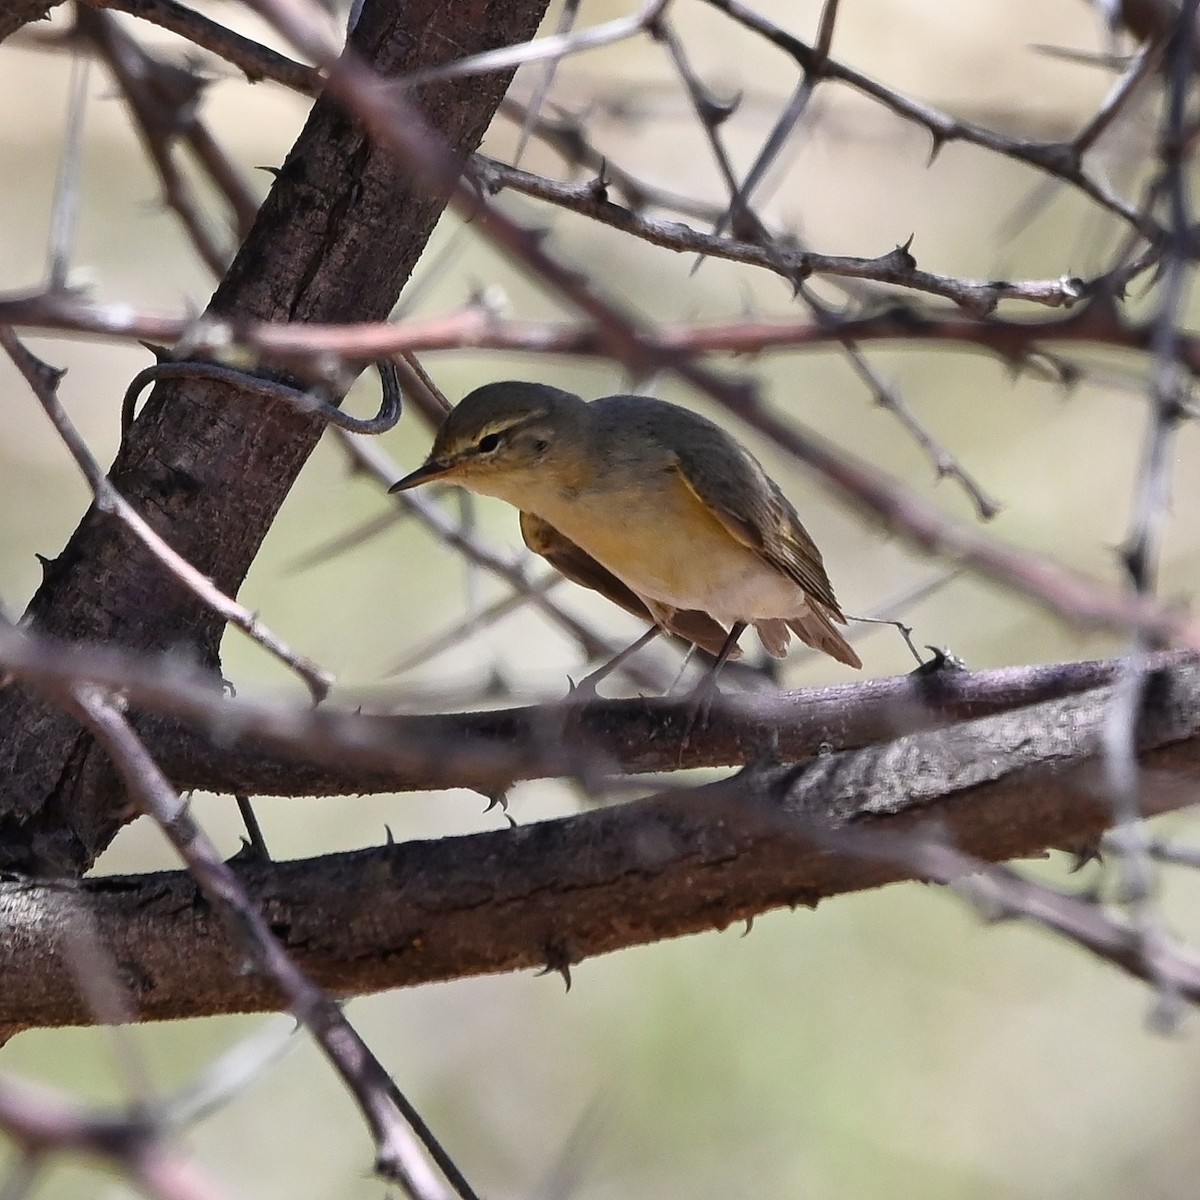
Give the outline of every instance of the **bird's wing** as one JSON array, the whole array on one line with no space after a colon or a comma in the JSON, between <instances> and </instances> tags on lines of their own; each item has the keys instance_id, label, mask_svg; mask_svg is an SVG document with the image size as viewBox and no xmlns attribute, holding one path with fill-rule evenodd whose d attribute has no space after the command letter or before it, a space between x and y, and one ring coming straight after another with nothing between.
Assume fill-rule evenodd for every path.
<instances>
[{"instance_id":1,"label":"bird's wing","mask_svg":"<svg viewBox=\"0 0 1200 1200\"><path fill-rule=\"evenodd\" d=\"M725 629L705 613L693 610L674 610L656 617L639 596L604 566L548 522L529 512L521 511L519 519L522 537L528 548L545 559L566 578L582 586L598 592L633 615L653 623L715 655L719 653L727 637Z\"/></svg>"},{"instance_id":2,"label":"bird's wing","mask_svg":"<svg viewBox=\"0 0 1200 1200\"><path fill-rule=\"evenodd\" d=\"M648 621L655 620L642 600L618 578L576 544L543 519L529 512L521 511L519 518L521 534L526 545L530 550L546 559L553 567L571 581L600 593L633 615Z\"/></svg>"},{"instance_id":3,"label":"bird's wing","mask_svg":"<svg viewBox=\"0 0 1200 1200\"><path fill-rule=\"evenodd\" d=\"M788 500L750 453L734 443L738 452L735 461L725 455L717 456L676 451L675 470L697 498L735 538L801 587L808 597L826 608L836 620L844 620L818 549ZM724 462L721 468L713 466L716 461Z\"/></svg>"}]
</instances>

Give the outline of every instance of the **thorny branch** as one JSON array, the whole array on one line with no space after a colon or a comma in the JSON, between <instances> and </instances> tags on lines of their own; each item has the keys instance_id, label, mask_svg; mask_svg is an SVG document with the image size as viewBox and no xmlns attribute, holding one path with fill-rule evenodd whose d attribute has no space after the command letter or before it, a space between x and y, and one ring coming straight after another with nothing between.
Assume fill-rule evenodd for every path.
<instances>
[{"instance_id":1,"label":"thorny branch","mask_svg":"<svg viewBox=\"0 0 1200 1200\"><path fill-rule=\"evenodd\" d=\"M1113 816L1093 785L1103 768L1105 717L1113 685L1039 705L791 764L759 763L726 780L509 830L398 844L297 862L239 864L236 875L269 910L301 966L325 988L356 992L489 971L569 966L591 955L702 929L721 928L778 905L814 904L824 897L909 877L947 878L957 873L923 858L926 846L943 842L964 856L964 868L1059 847L1094 846ZM89 881L81 886L103 941L123 963L137 964L138 1004L146 1017L257 1009L278 1004L276 989L238 970L238 956L195 897L196 884L186 873ZM1146 778L1146 814L1191 804L1200 771L1198 672L1194 663L1159 671L1139 718L1139 760ZM49 1024L90 1019L74 988L55 973L31 969L35 943L21 937L0 948L0 966L11 983L0 1001L0 1023L20 1015ZM40 919L41 907L54 901L54 886L20 882L0 886L0 908L19 929ZM1110 915L1100 912L1091 924L1124 937ZM497 923L483 897L503 906L505 919ZM869 841L874 834L893 839L881 847Z\"/></svg>"},{"instance_id":2,"label":"thorny branch","mask_svg":"<svg viewBox=\"0 0 1200 1200\"><path fill-rule=\"evenodd\" d=\"M251 793L285 782L290 794L461 785L492 792L517 779L562 774L608 800L613 772L719 763L752 764L732 781L474 842L361 852L348 869L402 882L391 895L402 915L388 948L357 946L349 918L339 947L299 938L329 985L361 990L459 973L543 964L565 971L582 956L904 876L951 880L997 914L1033 918L1157 986L1163 998L1200 998L1197 963L1155 926L1147 862L1170 855L1138 831L1138 817L1191 802L1196 778L1193 664L1147 654L1160 641L1200 647L1200 625L1153 597L1154 558L1168 510L1167 450L1200 369L1200 339L1183 327L1181 294L1195 254L1185 183L1195 133L1188 122L1195 0L1185 0L1172 42L1159 30L1130 61L1104 103L1067 143L1007 137L907 97L833 57L837 0L827 1L812 45L737 0L708 0L711 7L791 57L799 73L794 91L743 177L733 170L719 131L737 107L716 102L694 70L660 0L629 17L483 53L386 83L327 37L316 13L298 0L261 0L255 6L318 66L306 67L170 0L120 0L102 5L155 21L245 72L314 96L323 86L428 187L450 190L460 216L583 319L572 324L503 319L480 304L443 317L342 325L180 318L88 301L66 290L66 254L55 253L47 291L0 299L0 337L93 486L98 510L115 513L183 583L303 674L318 699L329 681L141 525L82 444L54 395L56 379L20 345L10 327L171 343L177 355L340 371L394 353L479 348L605 357L640 375L668 369L760 430L828 485L912 540L1039 600L1068 620L1136 632L1131 659L995 678L877 681L840 696L740 698L715 714L707 736L676 752L684 704L628 702L431 718L366 716L233 701L180 669L4 633L0 658L13 677L56 692L101 736L134 797L164 820L211 900L231 906L260 959L356 1088L388 1170L418 1196L442 1195L441 1185L419 1176L392 1085L331 1004L283 956L256 903L193 827L173 788L186 781ZM893 410L941 473L956 476L985 515L994 503L862 358L861 343L886 341L981 348L1017 366L1047 365L1066 381L1076 368L1051 357L1051 345L1118 349L1152 360L1151 425L1126 557L1134 592L1115 591L954 523L880 472L780 419L749 386L715 372L711 355L841 346L867 388ZM1129 228L1120 256L1092 278L965 279L920 268L907 243L879 256L821 255L773 229L760 211L764 181L824 83L849 87L931 135L934 150L958 140L1068 184ZM663 43L703 128L729 193L720 203L689 198L640 180L595 150L577 118L541 113L554 69L564 56L644 34ZM507 189L658 246L770 271L793 284L809 307L810 318L669 328L639 319L492 201ZM243 233L255 202L197 114L199 81L156 60L104 12L80 10L79 26L109 65L131 107L169 202L206 262L219 273L227 256L171 156L181 135L209 173ZM530 106L508 102L524 128L592 178L556 180L477 154L464 167L410 102L403 87L534 61L548 66ZM1090 841L1115 820L1135 903L1128 920L995 868L980 875L981 860ZM1165 209L1130 202L1088 169L1087 155L1162 72L1169 95L1160 155ZM525 918L502 945L493 927L430 951L406 903L442 865L451 924L478 905L478 888L452 873L476 852L498 867L494 890ZM597 656L609 647L468 531L420 504L413 511L455 549L494 572ZM335 885L348 864L321 860L246 872L298 929L314 886ZM229 962L204 961L223 993L195 1011L274 1005L272 988L228 976ZM179 918L154 910L147 887L183 896L193 884L179 877L124 883L158 940L180 932ZM960 744L967 778L917 796L925 775L904 769ZM814 277L872 284L867 302L840 311L814 302L805 285ZM1153 272L1158 304L1147 322L1120 309L1128 284ZM101 881L85 886L114 945L127 911ZM583 906L546 913L551 875L567 864ZM394 473L384 455L347 438L354 461L385 484ZM1059 740L1023 755L995 735L1046 736ZM62 996L46 1023L95 1017ZM369 1062L365 1083L339 1054L343 1037ZM165 986L161 1016L187 1011L181 990ZM1018 302L1062 311L1035 321L1011 316ZM959 799L997 806L976 827ZM603 864L563 848L602 845L612 854ZM142 742L121 711L126 704L148 721ZM645 882L660 912L636 909ZM949 827L945 840L929 833L931 811ZM671 849L653 863L640 858L650 843ZM1029 811L1030 779L1048 811ZM1027 726L1009 708L1038 704ZM143 1181L164 1198L194 1194ZM888 778L909 786L901 799L888 793ZM709 233L659 212L713 225ZM763 766L764 747L787 764Z\"/></svg>"},{"instance_id":3,"label":"thorny branch","mask_svg":"<svg viewBox=\"0 0 1200 1200\"><path fill-rule=\"evenodd\" d=\"M931 137L934 156L948 143L960 141L1015 160L1074 186L1102 208L1116 214L1149 239L1156 240L1160 231L1155 221L1083 170L1083 147L1076 143L1040 143L1011 138L938 110L895 91L829 57L819 58L813 48L740 0L704 0L709 4L764 38L794 59L800 69L817 77L842 83L885 106L898 116L925 129ZM1090 127L1084 127L1083 136L1090 138Z\"/></svg>"},{"instance_id":4,"label":"thorny branch","mask_svg":"<svg viewBox=\"0 0 1200 1200\"><path fill-rule=\"evenodd\" d=\"M1195 27L1197 0L1185 0L1180 9L1180 23L1166 50L1167 98L1161 133L1162 178L1152 191L1166 194L1169 234L1162 267L1158 310L1153 319L1153 367L1147 438L1133 511L1132 528L1122 556L1132 584L1139 595L1154 594L1158 551L1162 542L1170 500L1169 450L1185 413L1179 401L1183 392L1176 349L1187 280L1191 274L1192 234L1188 188L1183 157L1189 93L1194 71L1193 42L1182 33ZM1117 685L1107 729L1106 782L1117 828L1110 842L1118 852L1123 890L1133 927L1158 995L1159 1020L1174 1025L1182 991L1179 982L1160 966L1162 956L1158 951L1167 938L1155 900L1154 868L1148 847L1149 835L1142 820L1142 786L1137 761L1136 718L1148 680L1143 659L1155 643L1140 630L1134 635L1131 658Z\"/></svg>"},{"instance_id":5,"label":"thorny branch","mask_svg":"<svg viewBox=\"0 0 1200 1200\"><path fill-rule=\"evenodd\" d=\"M246 894L233 872L192 817L186 803L180 798L121 712L105 694L93 688L79 687L55 698L78 714L82 723L98 736L123 778L130 797L161 827L211 905L233 922L261 970L286 999L288 1006L322 1049L363 1111L376 1143L376 1168L383 1177L402 1186L413 1200L439 1200L448 1194L432 1177L408 1128L413 1126L432 1155L455 1182L455 1190L465 1200L474 1200L474 1192L463 1186L456 1170L395 1088L389 1075L343 1016L337 1004L312 983L294 963L272 931L258 904Z\"/></svg>"},{"instance_id":6,"label":"thorny branch","mask_svg":"<svg viewBox=\"0 0 1200 1200\"><path fill-rule=\"evenodd\" d=\"M714 710L704 738L679 746L691 711L688 697L568 702L468 713L427 715L353 712L332 702L314 709L283 702L228 696L196 669L174 659L148 660L111 650L52 644L23 631L0 628L0 666L12 677L60 690L85 681L120 694L133 712L173 719L149 725L145 737L158 758L181 787L300 796L463 788L490 792L519 780L572 774L591 779L704 766L747 766L769 754L789 763L878 744L904 735L1015 710L1104 687L1121 675L1120 661L1000 669L988 672L942 670L799 692L727 696ZM1150 659L1148 669L1168 672L1188 665L1196 656L1170 652Z\"/></svg>"}]
</instances>

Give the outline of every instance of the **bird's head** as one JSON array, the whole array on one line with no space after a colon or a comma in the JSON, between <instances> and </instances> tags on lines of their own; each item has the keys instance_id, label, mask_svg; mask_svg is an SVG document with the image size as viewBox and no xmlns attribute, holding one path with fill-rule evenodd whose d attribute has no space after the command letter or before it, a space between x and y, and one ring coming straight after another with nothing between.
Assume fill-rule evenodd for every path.
<instances>
[{"instance_id":1,"label":"bird's head","mask_svg":"<svg viewBox=\"0 0 1200 1200\"><path fill-rule=\"evenodd\" d=\"M488 384L470 393L449 413L437 433L426 462L390 488L392 493L435 481L450 482L478 493L498 497L520 507L528 507L529 494L566 481L577 467L587 408L581 397L549 386L530 382L510 381Z\"/></svg>"}]
</instances>

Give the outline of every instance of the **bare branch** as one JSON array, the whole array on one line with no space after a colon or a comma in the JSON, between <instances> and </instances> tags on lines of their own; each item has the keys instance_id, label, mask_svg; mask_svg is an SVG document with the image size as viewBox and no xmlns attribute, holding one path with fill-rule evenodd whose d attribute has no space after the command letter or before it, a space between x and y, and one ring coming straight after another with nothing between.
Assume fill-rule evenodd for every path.
<instances>
[{"instance_id":1,"label":"bare branch","mask_svg":"<svg viewBox=\"0 0 1200 1200\"><path fill-rule=\"evenodd\" d=\"M287 936L298 965L321 985L344 994L480 973L576 963L596 953L727 925L779 905L815 904L822 898L925 873L854 849L853 838L834 851L829 840L844 829L939 839L975 860L998 861L1054 847L1092 845L1111 821L1111 808L1095 795L1110 688L790 766L753 769L719 783L511 830L395 845L301 862L240 865L237 876ZM278 992L240 970L238 947L196 894L196 884L184 874L90 880L79 886L114 957L126 967L144 1019L275 1007ZM1200 671L1193 665L1158 674L1137 724L1147 814L1193 804L1200 773ZM91 1020L42 939L23 936L56 898L55 885L0 884L0 914L14 934L0 946L0 967L9 983L0 999L0 1023L57 1024Z\"/></svg>"},{"instance_id":2,"label":"bare branch","mask_svg":"<svg viewBox=\"0 0 1200 1200\"><path fill-rule=\"evenodd\" d=\"M314 96L320 91L321 79L319 72L223 26L206 16L172 0L83 0L98 8L109 8L128 13L163 27L238 67L252 83L262 79L271 79L302 94Z\"/></svg>"},{"instance_id":3,"label":"bare branch","mask_svg":"<svg viewBox=\"0 0 1200 1200\"><path fill-rule=\"evenodd\" d=\"M152 816L177 851L209 903L233 924L253 955L271 990L279 989L293 1014L309 1031L356 1100L376 1142L376 1170L387 1180L400 1184L413 1200L442 1200L447 1194L430 1175L407 1128L413 1116L406 1103L397 1103L395 1084L332 1000L308 979L282 947L259 907L246 894L230 867L225 863L120 712L103 693L85 685L57 699L74 710L105 747L121 775L129 795L147 815ZM429 1145L427 1129L417 1127L430 1152L444 1159L439 1147ZM476 1200L470 1188L458 1191L465 1200Z\"/></svg>"},{"instance_id":4,"label":"bare branch","mask_svg":"<svg viewBox=\"0 0 1200 1200\"><path fill-rule=\"evenodd\" d=\"M88 88L90 79L89 60L77 55L72 64L71 89L63 150L55 192L51 223L46 288L51 293L62 292L67 286L81 198L82 136L88 100Z\"/></svg>"},{"instance_id":5,"label":"bare branch","mask_svg":"<svg viewBox=\"0 0 1200 1200\"><path fill-rule=\"evenodd\" d=\"M680 745L693 708L688 698L599 701L438 715L377 715L325 705L320 708L226 696L208 677L179 661L149 661L103 648L64 647L19 631L0 631L0 664L14 677L61 688L86 681L119 692L134 711L175 718L178 724L147 727L147 742L178 786L234 793L328 795L466 787L490 794L522 779L571 774L597 779L612 773L638 773L704 766L748 765L768 753L784 761L802 761L824 753L856 749L957 722L1010 711L1106 686L1121 676L1121 661L908 675L793 693L729 695L714 708L703 738ZM1154 671L1175 671L1195 658L1175 653L1155 657L1147 666Z\"/></svg>"},{"instance_id":6,"label":"bare branch","mask_svg":"<svg viewBox=\"0 0 1200 1200\"><path fill-rule=\"evenodd\" d=\"M1008 157L1073 185L1105 210L1115 214L1152 241L1157 239L1159 230L1152 218L1082 171L1080 149L1073 143L1043 143L1011 138L947 114L901 94L828 57L818 60L814 49L739 0L705 0L709 4L760 35L792 57L803 71L844 83L881 104L900 117L929 131L935 153L946 143L960 141Z\"/></svg>"},{"instance_id":7,"label":"bare branch","mask_svg":"<svg viewBox=\"0 0 1200 1200\"><path fill-rule=\"evenodd\" d=\"M13 1080L0 1080L0 1128L22 1148L26 1161L35 1171L45 1154L56 1151L73 1151L107 1160L126 1174L148 1195L159 1200L222 1200L223 1194L166 1145L165 1131L155 1127L145 1114L116 1113L92 1108L60 1097L43 1088Z\"/></svg>"}]
</instances>

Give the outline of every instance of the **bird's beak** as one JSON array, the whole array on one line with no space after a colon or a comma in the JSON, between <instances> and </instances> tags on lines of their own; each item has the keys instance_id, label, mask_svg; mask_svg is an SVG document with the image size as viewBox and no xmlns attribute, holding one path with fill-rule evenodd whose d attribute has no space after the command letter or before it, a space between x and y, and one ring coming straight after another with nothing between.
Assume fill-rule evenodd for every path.
<instances>
[{"instance_id":1,"label":"bird's beak","mask_svg":"<svg viewBox=\"0 0 1200 1200\"><path fill-rule=\"evenodd\" d=\"M394 484L389 489L389 494L410 489L425 483L444 477L452 471L454 464L441 462L431 459Z\"/></svg>"}]
</instances>

